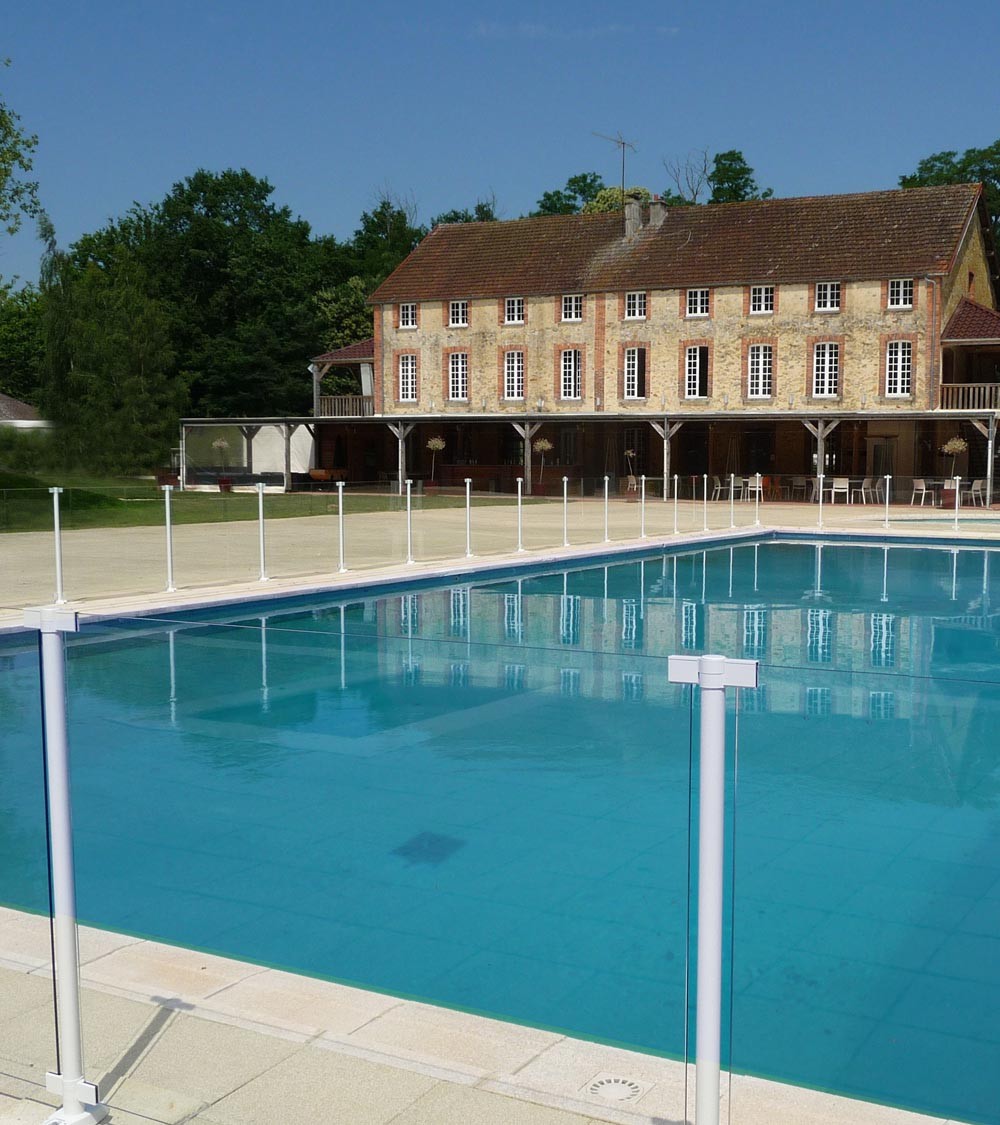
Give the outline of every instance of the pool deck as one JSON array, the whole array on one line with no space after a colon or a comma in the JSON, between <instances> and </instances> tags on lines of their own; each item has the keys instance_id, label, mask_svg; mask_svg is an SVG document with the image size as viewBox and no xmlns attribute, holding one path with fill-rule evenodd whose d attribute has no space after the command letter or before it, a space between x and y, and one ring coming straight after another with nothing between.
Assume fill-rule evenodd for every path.
<instances>
[{"instance_id":1,"label":"pool deck","mask_svg":"<svg viewBox=\"0 0 1000 1125\"><path fill-rule=\"evenodd\" d=\"M681 1125L694 1119L694 1073L688 1075L688 1115L685 1119L685 1069L680 1063L112 933L80 929L87 1078L99 1082L113 1125L150 1124L251 1125L289 1121L375 1125L566 1125L611 1121L625 1125ZM219 524L183 527L185 569L177 571L182 590L153 593L162 556L162 528L65 532L63 553L75 560L66 577L70 608L94 616L160 613L255 598L325 591L539 562L558 564L594 554L716 542L731 533L728 505L711 505L710 533L702 531L703 506L686 503L679 535L673 535L673 504L650 503L646 539L639 539L636 505L615 503L609 521L610 543L603 541L603 504L581 501L571 506L571 547L562 546L561 506L525 507L525 554L512 551L512 509L478 509L474 559L464 557L464 510L423 512L414 565L400 561L398 516L354 516L348 524L349 572L332 574L316 557L316 540L333 526L331 517L274 521L272 534L281 538L270 582L252 580L256 525L233 525L226 534L243 536L244 577L222 574L217 555ZM0 1125L40 1124L56 1101L44 1088L44 1072L55 1065L47 920L0 907ZM724 1077L724 1114L731 1095L733 1125L939 1125L944 1120L745 1076ZM957 535L945 513L895 507L888 532L880 510L855 506L825 507L823 532L834 537L880 536L888 541L944 535L957 541L1000 540L998 514L964 511ZM27 533L0 538L5 571L14 577L0 612L0 631L20 629L23 607L50 601L51 535ZM753 526L753 506L737 505L738 536L773 530L814 535L818 530L815 504L761 504L761 529ZM616 1102L588 1089L602 1078L631 1097Z\"/></svg>"},{"instance_id":2,"label":"pool deck","mask_svg":"<svg viewBox=\"0 0 1000 1125\"><path fill-rule=\"evenodd\" d=\"M86 1070L111 1108L110 1125L181 1125L273 1125L280 1122L357 1125L576 1125L609 1121L621 1125L679 1125L694 1118L694 1073L689 1067L686 1120L683 1063L568 1038L558 1033L529 1028L81 926L80 942ZM0 907L0 1124L41 1123L58 1101L44 1089L44 1072L54 1066L48 925L45 919ZM723 1121L731 1100L735 1125L943 1125L941 1119L754 1078L723 1075ZM631 1096L614 1102L589 1088L600 1081Z\"/></svg>"}]
</instances>

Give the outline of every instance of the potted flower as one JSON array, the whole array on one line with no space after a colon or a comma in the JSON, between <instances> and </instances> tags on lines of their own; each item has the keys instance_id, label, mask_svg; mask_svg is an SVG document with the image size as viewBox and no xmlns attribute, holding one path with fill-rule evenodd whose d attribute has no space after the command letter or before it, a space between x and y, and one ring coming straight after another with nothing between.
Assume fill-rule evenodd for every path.
<instances>
[{"instance_id":1,"label":"potted flower","mask_svg":"<svg viewBox=\"0 0 1000 1125\"><path fill-rule=\"evenodd\" d=\"M540 466L538 478L538 484L541 485L544 471L545 455L553 450L553 445L551 441L543 437L539 437L533 443L533 449L540 454Z\"/></svg>"},{"instance_id":2,"label":"potted flower","mask_svg":"<svg viewBox=\"0 0 1000 1125\"><path fill-rule=\"evenodd\" d=\"M442 436L431 436L426 443L426 447L432 454L431 477L430 483L435 484L435 466L436 454L443 451L447 445Z\"/></svg>"},{"instance_id":3,"label":"potted flower","mask_svg":"<svg viewBox=\"0 0 1000 1125\"><path fill-rule=\"evenodd\" d=\"M968 444L966 440L960 436L956 435L948 440L940 449L940 454L951 457L951 463L949 476L954 479L956 458L968 450Z\"/></svg>"},{"instance_id":4,"label":"potted flower","mask_svg":"<svg viewBox=\"0 0 1000 1125\"><path fill-rule=\"evenodd\" d=\"M228 440L224 437L219 437L212 442L212 448L216 451L219 456L219 462L223 471L219 476L217 481L220 492L231 492L233 485L232 477L225 475L229 445Z\"/></svg>"}]
</instances>

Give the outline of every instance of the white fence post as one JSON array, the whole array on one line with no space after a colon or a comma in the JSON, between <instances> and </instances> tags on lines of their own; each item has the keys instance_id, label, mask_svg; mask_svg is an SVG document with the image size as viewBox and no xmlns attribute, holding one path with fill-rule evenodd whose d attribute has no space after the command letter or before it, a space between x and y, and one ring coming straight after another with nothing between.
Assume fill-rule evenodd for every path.
<instances>
[{"instance_id":1,"label":"white fence post","mask_svg":"<svg viewBox=\"0 0 1000 1125\"><path fill-rule=\"evenodd\" d=\"M646 485L646 479L645 475L641 475L640 482L640 538L646 538L645 519Z\"/></svg>"},{"instance_id":2,"label":"white fence post","mask_svg":"<svg viewBox=\"0 0 1000 1125\"><path fill-rule=\"evenodd\" d=\"M674 491L673 500L673 514L674 518L673 525L673 534L678 534L678 486L679 478L676 473L673 478Z\"/></svg>"},{"instance_id":3,"label":"white fence post","mask_svg":"<svg viewBox=\"0 0 1000 1125\"><path fill-rule=\"evenodd\" d=\"M412 480L407 478L405 482L406 494L406 512L407 534L407 564L414 564L412 540Z\"/></svg>"},{"instance_id":4,"label":"white fence post","mask_svg":"<svg viewBox=\"0 0 1000 1125\"><path fill-rule=\"evenodd\" d=\"M960 493L961 477L957 475L954 476L955 496L954 530L958 532L959 526Z\"/></svg>"},{"instance_id":5,"label":"white fence post","mask_svg":"<svg viewBox=\"0 0 1000 1125\"><path fill-rule=\"evenodd\" d=\"M703 474L703 531L709 531L708 518L708 500L707 483L708 479L707 474Z\"/></svg>"},{"instance_id":6,"label":"white fence post","mask_svg":"<svg viewBox=\"0 0 1000 1125\"><path fill-rule=\"evenodd\" d=\"M719 1125L720 1103L724 842L725 796L725 695L727 687L757 688L759 663L755 660L734 660L718 655L690 656L668 656L668 682L700 685L701 716L699 768L698 877L696 1015L696 1119L699 1125Z\"/></svg>"},{"instance_id":7,"label":"white fence post","mask_svg":"<svg viewBox=\"0 0 1000 1125\"><path fill-rule=\"evenodd\" d=\"M884 526L887 530L890 525L889 509L891 488L891 475L887 474L885 477L885 513Z\"/></svg>"},{"instance_id":8,"label":"white fence post","mask_svg":"<svg viewBox=\"0 0 1000 1125\"><path fill-rule=\"evenodd\" d=\"M609 542L609 476L605 474L604 479L604 543Z\"/></svg>"},{"instance_id":9,"label":"white fence post","mask_svg":"<svg viewBox=\"0 0 1000 1125\"><path fill-rule=\"evenodd\" d=\"M729 498L730 504L730 529L735 528L734 492L735 480L735 474L730 474L730 494Z\"/></svg>"},{"instance_id":10,"label":"white fence post","mask_svg":"<svg viewBox=\"0 0 1000 1125\"><path fill-rule=\"evenodd\" d=\"M472 478L464 478L466 494L466 557L470 558L474 556L471 548L471 490Z\"/></svg>"},{"instance_id":11,"label":"white fence post","mask_svg":"<svg viewBox=\"0 0 1000 1125\"><path fill-rule=\"evenodd\" d=\"M823 523L823 502L824 476L821 472L818 476L819 497L818 510L818 527L822 529Z\"/></svg>"},{"instance_id":12,"label":"white fence post","mask_svg":"<svg viewBox=\"0 0 1000 1125\"><path fill-rule=\"evenodd\" d=\"M53 520L56 582L55 605L64 604L66 600L64 596L60 507L60 496L63 491L63 487L50 487L49 491L53 498Z\"/></svg>"},{"instance_id":13,"label":"white fence post","mask_svg":"<svg viewBox=\"0 0 1000 1125\"><path fill-rule=\"evenodd\" d=\"M755 527L761 526L760 515L760 504L762 484L761 474L758 472L756 476L755 505Z\"/></svg>"},{"instance_id":14,"label":"white fence post","mask_svg":"<svg viewBox=\"0 0 1000 1125\"><path fill-rule=\"evenodd\" d=\"M569 546L568 533L568 477L564 475L562 479L563 485L563 547Z\"/></svg>"},{"instance_id":15,"label":"white fence post","mask_svg":"<svg viewBox=\"0 0 1000 1125\"><path fill-rule=\"evenodd\" d=\"M259 549L259 581L264 582L268 581L266 565L265 523L264 506L264 496L265 486L263 482L258 482L256 486L258 494L258 527Z\"/></svg>"},{"instance_id":16,"label":"white fence post","mask_svg":"<svg viewBox=\"0 0 1000 1125\"><path fill-rule=\"evenodd\" d=\"M524 552L523 537L522 509L524 477L517 477L517 550L519 553Z\"/></svg>"},{"instance_id":17,"label":"white fence post","mask_svg":"<svg viewBox=\"0 0 1000 1125\"><path fill-rule=\"evenodd\" d=\"M109 1109L100 1104L97 1087L83 1078L84 1069L79 975L68 736L66 718L66 677L63 633L79 631L76 613L49 607L24 610L24 627L41 631L40 646L46 790L52 897L52 927L57 1019L58 1072L46 1073L45 1089L62 1097L61 1108L46 1119L46 1125L87 1125L103 1121Z\"/></svg>"},{"instance_id":18,"label":"white fence post","mask_svg":"<svg viewBox=\"0 0 1000 1125\"><path fill-rule=\"evenodd\" d=\"M344 481L337 481L338 497L338 525L339 547L339 572L344 573L347 569L345 563L345 553L344 530L345 530L343 501L344 497Z\"/></svg>"},{"instance_id":19,"label":"white fence post","mask_svg":"<svg viewBox=\"0 0 1000 1125\"><path fill-rule=\"evenodd\" d=\"M164 509L166 544L166 561L167 579L166 592L175 592L176 588L174 580L173 561L173 547L171 502L172 486L168 484L161 486L164 496Z\"/></svg>"}]
</instances>

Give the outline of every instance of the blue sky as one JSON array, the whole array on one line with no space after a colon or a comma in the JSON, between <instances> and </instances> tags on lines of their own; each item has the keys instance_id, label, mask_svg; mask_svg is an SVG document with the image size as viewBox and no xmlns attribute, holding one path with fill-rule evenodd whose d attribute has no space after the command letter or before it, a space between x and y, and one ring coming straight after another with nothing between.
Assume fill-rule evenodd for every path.
<instances>
[{"instance_id":1,"label":"blue sky","mask_svg":"<svg viewBox=\"0 0 1000 1125\"><path fill-rule=\"evenodd\" d=\"M61 241L67 244L138 202L152 202L197 168L245 167L275 184L276 196L317 231L346 239L384 190L412 203L420 221L493 192L503 218L527 213L541 193L580 171L596 170L613 184L620 176L617 149L592 133L622 134L637 145L626 178L657 191L668 185L662 159L741 148L763 185L783 196L889 188L930 152L991 144L1000 134L1000 84L996 79L1000 4L972 0L955 9L925 0L819 5L806 3L608 4L519 5L370 2L363 4L213 0L12 2L5 8L0 49L14 64L0 74L0 94L39 138L35 175ZM36 279L40 245L30 233L0 239L0 276Z\"/></svg>"}]
</instances>

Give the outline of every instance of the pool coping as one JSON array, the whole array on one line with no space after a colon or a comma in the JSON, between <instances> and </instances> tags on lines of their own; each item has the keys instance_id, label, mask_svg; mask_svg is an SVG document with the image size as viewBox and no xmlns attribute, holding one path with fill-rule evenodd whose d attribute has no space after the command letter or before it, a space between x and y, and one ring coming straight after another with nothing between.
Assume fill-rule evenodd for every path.
<instances>
[{"instance_id":1,"label":"pool coping","mask_svg":"<svg viewBox=\"0 0 1000 1125\"><path fill-rule=\"evenodd\" d=\"M356 1059L422 1075L428 1078L619 1125L681 1125L685 1109L694 1109L694 1068L689 1063L687 1104L684 1095L685 1068L682 1062L571 1037L567 1035L345 985L122 934L80 926L80 954L82 989L181 1013L183 1018L236 1027L255 1034L332 1051L346 1060ZM751 1076L723 1073L723 1112L730 1102L742 1125L962 1125L956 1121ZM48 918L0 906L0 968L50 979ZM626 1103L612 1104L588 1088L605 1078L641 1092ZM103 1096L110 1106L132 1071L125 1069Z\"/></svg>"}]
</instances>

